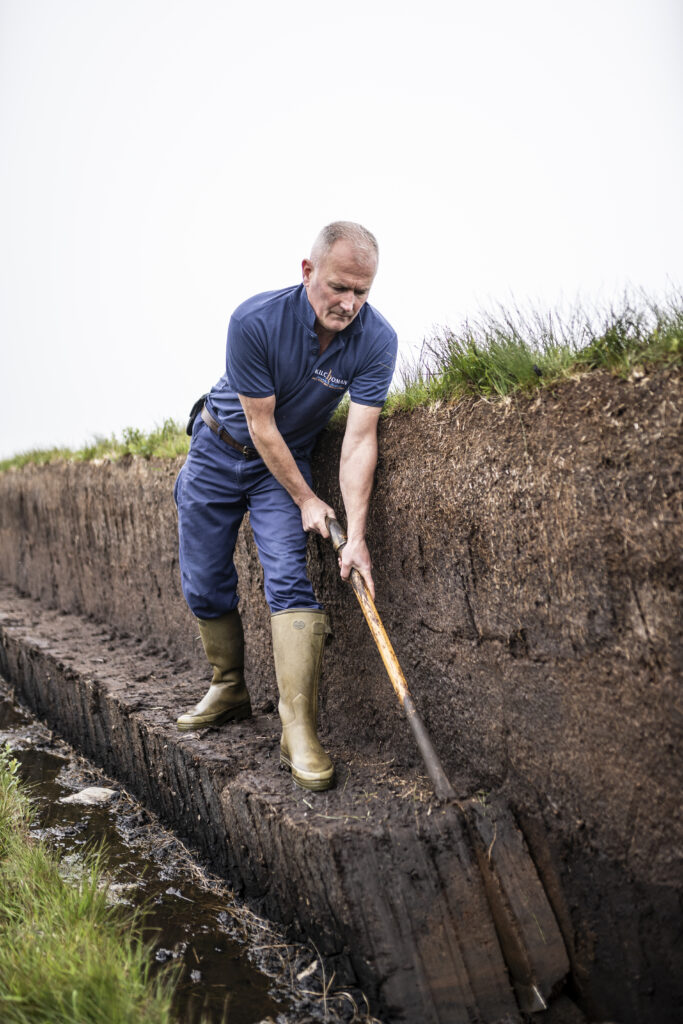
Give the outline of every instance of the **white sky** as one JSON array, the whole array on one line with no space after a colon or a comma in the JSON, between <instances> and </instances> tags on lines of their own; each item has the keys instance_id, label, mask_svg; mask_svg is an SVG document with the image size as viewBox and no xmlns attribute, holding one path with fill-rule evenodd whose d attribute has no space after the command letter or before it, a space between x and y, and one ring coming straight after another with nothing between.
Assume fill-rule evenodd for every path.
<instances>
[{"instance_id":1,"label":"white sky","mask_svg":"<svg viewBox=\"0 0 683 1024\"><path fill-rule=\"evenodd\" d=\"M683 3L679 0L352 0L299 4L262 0L0 0L0 458L32 447L75 446L130 425L149 429L169 415L179 419L223 371L225 335L231 309L250 294L299 282L301 261L322 224L341 218L361 221L379 237L382 260L371 300L396 327L404 352L414 348L436 323L453 325L501 302L552 306L575 300L610 302L628 285L660 293L683 281Z\"/></svg>"}]
</instances>

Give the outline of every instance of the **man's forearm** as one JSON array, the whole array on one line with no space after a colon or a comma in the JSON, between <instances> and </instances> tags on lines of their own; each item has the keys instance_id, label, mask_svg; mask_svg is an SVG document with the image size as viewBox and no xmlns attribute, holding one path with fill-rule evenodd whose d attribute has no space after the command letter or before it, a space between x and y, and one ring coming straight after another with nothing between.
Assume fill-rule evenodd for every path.
<instances>
[{"instance_id":1,"label":"man's forearm","mask_svg":"<svg viewBox=\"0 0 683 1024\"><path fill-rule=\"evenodd\" d=\"M273 396L262 399L253 399L240 395L249 430L254 444L271 474L284 488L301 511L302 528L305 532L316 531L324 537L328 536L326 517L334 514L333 509L325 502L318 498L305 479L278 428L274 418L275 400Z\"/></svg>"},{"instance_id":2,"label":"man's forearm","mask_svg":"<svg viewBox=\"0 0 683 1024\"><path fill-rule=\"evenodd\" d=\"M267 467L278 482L285 488L299 508L310 498L315 497L314 492L307 483L298 467L296 462L277 427L258 430L250 429L253 442Z\"/></svg>"},{"instance_id":3,"label":"man's forearm","mask_svg":"<svg viewBox=\"0 0 683 1024\"><path fill-rule=\"evenodd\" d=\"M349 541L364 540L370 499L372 492L377 461L377 435L373 433L358 440L344 438L342 449L339 474L341 491L347 517L347 533Z\"/></svg>"}]
</instances>

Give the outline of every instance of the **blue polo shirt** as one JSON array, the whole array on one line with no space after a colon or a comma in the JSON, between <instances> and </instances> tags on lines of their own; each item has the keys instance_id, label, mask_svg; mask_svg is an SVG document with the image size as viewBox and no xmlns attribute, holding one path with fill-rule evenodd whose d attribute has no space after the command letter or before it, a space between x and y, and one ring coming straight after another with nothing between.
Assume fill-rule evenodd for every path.
<instances>
[{"instance_id":1,"label":"blue polo shirt","mask_svg":"<svg viewBox=\"0 0 683 1024\"><path fill-rule=\"evenodd\" d=\"M304 286L299 286L259 294L240 304L231 317L227 335L226 371L208 395L208 405L213 414L239 443L253 444L238 394L248 397L276 396L275 417L276 424L289 448L298 454L310 453L318 435L325 426L347 390L353 403L382 407L391 382L397 357L397 335L385 319L367 302L347 328L337 334L321 356L315 327L315 313L309 302Z\"/></svg>"}]
</instances>

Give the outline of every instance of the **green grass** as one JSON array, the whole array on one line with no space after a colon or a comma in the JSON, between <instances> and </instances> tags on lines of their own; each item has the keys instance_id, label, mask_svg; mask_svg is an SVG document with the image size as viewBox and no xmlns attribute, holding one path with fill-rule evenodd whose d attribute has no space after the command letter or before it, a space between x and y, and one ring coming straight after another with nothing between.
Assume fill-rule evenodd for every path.
<instances>
[{"instance_id":1,"label":"green grass","mask_svg":"<svg viewBox=\"0 0 683 1024\"><path fill-rule=\"evenodd\" d=\"M138 917L109 904L98 855L90 854L80 879L69 884L61 878L57 857L30 836L31 805L17 777L17 764L7 748L0 748L0 1020L7 1024L128 1024L132 1021L160 1024L171 1023L171 979L169 973L151 980L149 950L141 943Z\"/></svg>"},{"instance_id":2,"label":"green grass","mask_svg":"<svg viewBox=\"0 0 683 1024\"><path fill-rule=\"evenodd\" d=\"M401 387L390 394L384 411L385 415L422 406L454 401L463 397L502 398L516 392L530 391L592 370L603 369L627 378L636 368L680 362L683 349L683 294L678 294L661 303L645 299L638 303L625 300L620 308L597 317L577 309L562 319L556 314L524 314L502 310L497 316L485 315L475 322L467 322L457 331L442 328L424 342L419 358L412 364L403 364Z\"/></svg>"},{"instance_id":3,"label":"green grass","mask_svg":"<svg viewBox=\"0 0 683 1024\"><path fill-rule=\"evenodd\" d=\"M190 439L185 431L185 426L169 418L159 427L148 433L133 427L128 427L123 430L121 440L114 435L109 438L96 437L81 449L75 451L67 448L58 448L28 451L4 460L0 460L0 472L13 467L18 468L30 463L39 465L62 461L83 461L106 460L115 461L127 456L171 458L188 452Z\"/></svg>"},{"instance_id":4,"label":"green grass","mask_svg":"<svg viewBox=\"0 0 683 1024\"><path fill-rule=\"evenodd\" d=\"M527 313L502 309L495 315L483 314L479 319L465 322L459 329L441 328L423 343L420 356L411 363L405 361L399 372L400 385L391 391L382 413L386 416L418 407L454 401L464 397L502 398L517 392L528 392L599 368L626 377L640 367L680 363L683 351L683 292L675 292L661 303L642 295L638 300L625 298L621 305L601 314L590 314L578 308L562 316L556 313ZM25 465L64 461L116 460L128 455L146 457L174 457L188 452L190 442L183 425L170 418L150 434L129 426L120 438L97 438L78 452L61 448L28 451L0 462L0 471ZM348 398L344 399L330 422L333 429L342 428L348 411Z\"/></svg>"}]
</instances>

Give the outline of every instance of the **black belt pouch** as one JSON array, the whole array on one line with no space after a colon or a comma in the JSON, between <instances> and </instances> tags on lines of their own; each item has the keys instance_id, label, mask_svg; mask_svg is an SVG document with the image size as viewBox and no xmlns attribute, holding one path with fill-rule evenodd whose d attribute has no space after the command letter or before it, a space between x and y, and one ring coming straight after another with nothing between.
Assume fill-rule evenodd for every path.
<instances>
[{"instance_id":1,"label":"black belt pouch","mask_svg":"<svg viewBox=\"0 0 683 1024\"><path fill-rule=\"evenodd\" d=\"M186 429L186 433L190 436L192 435L193 425L197 416L201 412L209 393L206 393L199 398L194 404L191 409Z\"/></svg>"}]
</instances>

